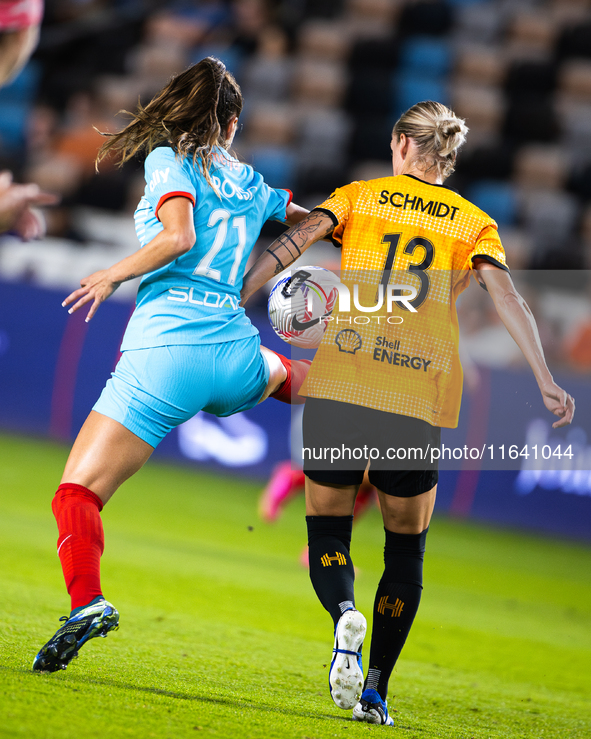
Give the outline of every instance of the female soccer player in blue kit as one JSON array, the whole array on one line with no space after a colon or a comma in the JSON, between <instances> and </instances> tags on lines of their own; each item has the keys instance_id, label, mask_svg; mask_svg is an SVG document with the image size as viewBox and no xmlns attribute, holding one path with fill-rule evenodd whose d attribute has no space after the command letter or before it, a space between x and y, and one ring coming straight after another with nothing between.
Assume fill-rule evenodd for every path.
<instances>
[{"instance_id":1,"label":"female soccer player in blue kit","mask_svg":"<svg viewBox=\"0 0 591 739\"><path fill-rule=\"evenodd\" d=\"M87 321L122 282L143 274L135 309L123 338L121 359L76 439L52 505L59 529L58 551L73 609L66 622L37 654L32 669L51 672L64 669L88 639L105 635L118 625L119 613L103 597L100 582L100 557L105 546L100 511L120 485L143 466L155 447L170 430L203 410L221 417L249 409L270 395L288 403L309 365L295 362L290 361L260 346L259 334L240 306L240 292L247 261L265 220L273 219L294 225L308 213L292 203L290 191L271 189L255 171L229 154L243 103L240 89L221 61L208 57L174 78L145 108L140 105L130 124L119 133L110 134L98 157L113 153L122 163L139 152L148 153L145 162L146 189L135 213L136 230L142 249L109 268L90 275L64 302L71 313L90 303Z\"/></svg>"}]
</instances>

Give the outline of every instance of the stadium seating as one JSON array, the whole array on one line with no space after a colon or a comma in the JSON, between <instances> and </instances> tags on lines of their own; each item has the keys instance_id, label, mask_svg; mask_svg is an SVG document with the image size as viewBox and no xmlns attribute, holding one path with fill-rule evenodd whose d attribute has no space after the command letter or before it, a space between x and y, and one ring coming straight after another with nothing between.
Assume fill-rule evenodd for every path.
<instances>
[{"instance_id":1,"label":"stadium seating","mask_svg":"<svg viewBox=\"0 0 591 739\"><path fill-rule=\"evenodd\" d=\"M394 122L402 113L413 105L423 100L437 100L445 104L450 104L450 97L447 85L439 79L412 72L400 72L395 75L392 87L392 118Z\"/></svg>"},{"instance_id":2,"label":"stadium seating","mask_svg":"<svg viewBox=\"0 0 591 739\"><path fill-rule=\"evenodd\" d=\"M11 83L0 90L0 148L7 152L14 149L22 150L26 143L27 123L37 91L40 75L40 69L36 63L30 62Z\"/></svg>"},{"instance_id":3,"label":"stadium seating","mask_svg":"<svg viewBox=\"0 0 591 739\"><path fill-rule=\"evenodd\" d=\"M89 95L109 125L118 126L115 110L132 108L139 95L145 101L168 76L209 52L220 56L236 74L245 94L244 132L236 138L236 151L259 168L272 184L296 187L296 200L316 202L334 187L361 174L385 173L390 165L389 134L398 115L413 104L428 97L450 104L466 121L471 133L449 184L490 212L514 242L536 246L515 248L516 257L544 267L544 255L560 253L562 243L587 244L581 217L591 202L591 6L582 0L526 0L320 0L285 3L273 14L265 4L181 3L154 12L148 4L138 3L133 20L115 0L103 0L114 21L94 32L73 27L62 33L57 13L47 4L46 25L61 32L43 40L35 63L11 86L1 91L0 156L13 167L12 154L24 163L25 132L34 103L51 108L42 125L36 122L35 145L26 152L27 172L61 191L65 201L60 238L77 219L75 211L82 205L102 204L106 208L126 207L140 188L135 170L112 179L102 174L103 194L90 174L55 151L71 133L76 94ZM580 250L591 267L591 247ZM37 92L35 73L42 79ZM105 60L105 48L114 52ZM79 7L80 18L89 12Z\"/></svg>"},{"instance_id":4,"label":"stadium seating","mask_svg":"<svg viewBox=\"0 0 591 739\"><path fill-rule=\"evenodd\" d=\"M467 199L472 202L491 216L500 225L512 225L516 222L517 216L517 208L515 188L510 184L503 182L488 180L482 180L476 182L467 189L466 194Z\"/></svg>"},{"instance_id":5,"label":"stadium seating","mask_svg":"<svg viewBox=\"0 0 591 739\"><path fill-rule=\"evenodd\" d=\"M295 156L289 151L282 147L267 146L263 147L256 146L251 148L252 164L263 176L266 182L272 187L282 187L293 188L296 176L296 165Z\"/></svg>"},{"instance_id":6,"label":"stadium seating","mask_svg":"<svg viewBox=\"0 0 591 739\"><path fill-rule=\"evenodd\" d=\"M401 45L399 60L399 69L404 72L411 72L438 79L445 78L450 72L453 61L451 50L448 42L441 39L421 36L407 38Z\"/></svg>"}]
</instances>

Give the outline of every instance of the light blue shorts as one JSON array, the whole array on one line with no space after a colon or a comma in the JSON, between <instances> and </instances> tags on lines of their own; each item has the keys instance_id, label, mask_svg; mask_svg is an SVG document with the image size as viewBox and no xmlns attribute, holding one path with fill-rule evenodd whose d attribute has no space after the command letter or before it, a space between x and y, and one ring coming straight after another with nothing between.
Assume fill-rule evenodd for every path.
<instances>
[{"instance_id":1,"label":"light blue shorts","mask_svg":"<svg viewBox=\"0 0 591 739\"><path fill-rule=\"evenodd\" d=\"M203 410L217 416L227 416L252 408L259 402L268 382L269 368L260 351L260 337L256 335L244 339L222 343L201 345L176 345L125 351L93 409L98 412L117 421L155 448L168 432Z\"/></svg>"}]
</instances>

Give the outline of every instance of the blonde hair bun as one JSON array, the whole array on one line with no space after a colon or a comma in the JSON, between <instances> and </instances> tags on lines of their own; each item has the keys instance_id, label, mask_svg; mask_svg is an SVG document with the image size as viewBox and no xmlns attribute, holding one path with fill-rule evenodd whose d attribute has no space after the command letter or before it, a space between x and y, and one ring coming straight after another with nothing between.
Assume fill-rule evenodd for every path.
<instances>
[{"instance_id":1,"label":"blonde hair bun","mask_svg":"<svg viewBox=\"0 0 591 739\"><path fill-rule=\"evenodd\" d=\"M454 116L447 118L443 118L436 121L435 126L435 136L437 153L441 156L445 157L452 153L462 146L466 139L468 129L463 120Z\"/></svg>"},{"instance_id":2,"label":"blonde hair bun","mask_svg":"<svg viewBox=\"0 0 591 739\"><path fill-rule=\"evenodd\" d=\"M402 134L414 140L418 150L417 166L425 171L429 171L436 168L445 179L453 172L457 151L465 142L468 129L464 120L456 116L453 111L441 103L429 100L418 103L405 112L396 123L393 130L393 135L398 137Z\"/></svg>"}]
</instances>

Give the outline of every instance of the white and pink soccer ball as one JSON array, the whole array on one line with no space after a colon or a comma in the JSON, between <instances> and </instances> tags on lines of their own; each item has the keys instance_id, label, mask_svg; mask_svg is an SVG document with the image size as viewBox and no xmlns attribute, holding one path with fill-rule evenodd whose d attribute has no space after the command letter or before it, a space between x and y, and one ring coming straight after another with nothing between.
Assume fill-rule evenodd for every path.
<instances>
[{"instance_id":1,"label":"white and pink soccer ball","mask_svg":"<svg viewBox=\"0 0 591 739\"><path fill-rule=\"evenodd\" d=\"M270 322L278 336L291 345L307 349L317 348L322 341L327 321L331 314L338 298L337 286L340 282L339 278L329 270L313 266L306 266L294 269L279 279L271 291L268 302L268 313Z\"/></svg>"}]
</instances>

